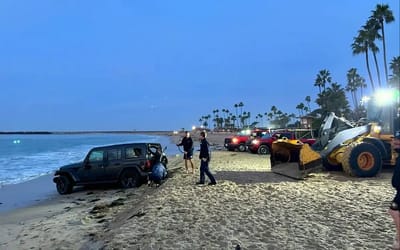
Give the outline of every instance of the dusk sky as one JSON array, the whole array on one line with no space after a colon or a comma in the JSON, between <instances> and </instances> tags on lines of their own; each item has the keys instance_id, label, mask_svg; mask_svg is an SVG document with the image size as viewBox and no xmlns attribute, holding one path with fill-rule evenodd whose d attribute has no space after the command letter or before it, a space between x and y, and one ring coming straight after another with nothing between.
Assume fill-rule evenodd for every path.
<instances>
[{"instance_id":1,"label":"dusk sky","mask_svg":"<svg viewBox=\"0 0 400 250\"><path fill-rule=\"evenodd\" d=\"M338 0L272 1L268 0L250 1L220 0L189 1L185 0L135 1L124 0L102 1L40 0L36 1L2 0L0 4L0 78L1 88L0 131L19 131L136 130L176 130L197 125L200 117L209 114L215 109L228 109L234 114L234 103L244 102L244 111L250 111L253 118L259 113L269 112L273 105L284 112L297 114L295 107L309 95L313 102L310 108L316 108L315 99L319 90L314 84L318 70L329 69L333 81L346 86L346 72L354 66L368 82L364 55L353 56L351 46L353 39L378 3L389 4L396 21L385 26L388 63L394 57L400 55L399 26L400 14L399 0L384 1L364 0L360 1ZM381 51L378 55L382 76L384 71Z\"/></svg>"}]
</instances>

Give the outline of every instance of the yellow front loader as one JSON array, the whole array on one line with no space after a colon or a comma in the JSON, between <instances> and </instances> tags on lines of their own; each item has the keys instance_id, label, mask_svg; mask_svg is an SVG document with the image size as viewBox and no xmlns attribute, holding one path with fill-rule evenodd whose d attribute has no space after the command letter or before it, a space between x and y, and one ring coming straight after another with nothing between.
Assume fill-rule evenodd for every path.
<instances>
[{"instance_id":1,"label":"yellow front loader","mask_svg":"<svg viewBox=\"0 0 400 250\"><path fill-rule=\"evenodd\" d=\"M362 124L353 124L343 118L338 117L333 113L328 114L324 119L319 132L319 138L315 144L311 147L298 141L281 139L276 141L272 144L271 161L272 171L276 173L297 179L302 179L310 173L319 170L337 170L341 169L351 176L366 177L371 177L377 175L381 170L384 165L395 166L395 160L398 154L394 150L391 145L393 138L394 131L400 129L399 113L396 118L396 116L393 107L385 109L371 108L375 112L368 114L368 119Z\"/></svg>"}]
</instances>

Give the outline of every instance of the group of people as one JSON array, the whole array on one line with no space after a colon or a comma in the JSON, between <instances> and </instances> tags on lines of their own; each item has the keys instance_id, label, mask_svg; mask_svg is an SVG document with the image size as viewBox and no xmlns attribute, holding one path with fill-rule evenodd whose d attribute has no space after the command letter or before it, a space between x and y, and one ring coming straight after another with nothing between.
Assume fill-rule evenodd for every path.
<instances>
[{"instance_id":1,"label":"group of people","mask_svg":"<svg viewBox=\"0 0 400 250\"><path fill-rule=\"evenodd\" d=\"M196 184L200 185L205 183L205 176L209 177L209 181L208 185L216 185L216 181L209 169L209 164L211 155L210 154L209 144L206 138L206 134L203 130L199 135L200 143L200 151L199 155L200 163L200 179ZM186 131L184 136L181 141L177 146L183 146L183 157L185 164L186 173L189 173L189 163L191 167L191 172L193 175L195 170L194 165L192 161L194 148L193 145L193 141L190 135L190 131Z\"/></svg>"},{"instance_id":2,"label":"group of people","mask_svg":"<svg viewBox=\"0 0 400 250\"><path fill-rule=\"evenodd\" d=\"M210 153L209 144L206 138L206 133L202 131L199 138L200 140L200 152L199 156L200 162L200 180L196 184L200 185L205 183L205 176L207 176L210 181L207 185L216 185L216 181L209 169L209 163L211 155ZM151 173L148 177L148 185L151 186L155 183L158 187L161 184L162 180L166 178L167 172L165 167L160 161L162 152L156 151L154 154L155 161ZM190 132L186 131L185 135L181 141L177 146L183 146L183 158L185 161L185 165L186 173L189 173L189 163L191 168L191 173L194 174L195 170L193 160L192 162L194 148L193 145L193 141L190 135Z\"/></svg>"}]
</instances>

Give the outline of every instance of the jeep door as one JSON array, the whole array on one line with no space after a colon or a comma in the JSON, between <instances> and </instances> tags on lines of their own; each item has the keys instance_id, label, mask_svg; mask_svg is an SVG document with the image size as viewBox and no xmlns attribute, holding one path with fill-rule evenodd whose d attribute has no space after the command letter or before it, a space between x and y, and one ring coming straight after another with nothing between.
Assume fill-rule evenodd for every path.
<instances>
[{"instance_id":1,"label":"jeep door","mask_svg":"<svg viewBox=\"0 0 400 250\"><path fill-rule=\"evenodd\" d=\"M80 181L86 183L103 181L105 177L105 153L106 153L104 149L92 149L94 150L90 151L84 162L84 166L78 170L78 174L80 178Z\"/></svg>"},{"instance_id":2,"label":"jeep door","mask_svg":"<svg viewBox=\"0 0 400 250\"><path fill-rule=\"evenodd\" d=\"M120 172L122 171L123 166L122 147L114 147L107 150L107 155L105 169L105 175L107 180L110 181L114 181L118 180Z\"/></svg>"}]
</instances>

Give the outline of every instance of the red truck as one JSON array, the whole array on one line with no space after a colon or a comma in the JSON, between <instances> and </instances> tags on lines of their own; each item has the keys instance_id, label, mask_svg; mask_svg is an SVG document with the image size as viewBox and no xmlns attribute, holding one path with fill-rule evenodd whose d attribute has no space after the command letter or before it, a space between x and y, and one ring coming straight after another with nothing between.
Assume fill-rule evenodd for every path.
<instances>
[{"instance_id":1,"label":"red truck","mask_svg":"<svg viewBox=\"0 0 400 250\"><path fill-rule=\"evenodd\" d=\"M270 154L272 145L273 142L279 139L287 138L288 139L296 140L296 139L304 143L311 145L315 143L316 139L314 138L309 138L303 137L297 138L296 135L296 131L277 131L273 133L264 135L260 138L256 138L250 141L247 145L248 150L253 153L264 154Z\"/></svg>"},{"instance_id":2,"label":"red truck","mask_svg":"<svg viewBox=\"0 0 400 250\"><path fill-rule=\"evenodd\" d=\"M236 149L241 152L243 152L247 150L247 144L252 140L256 138L260 138L261 136L266 134L268 133L268 129L264 129L256 128L258 129L248 130L244 130L240 131L237 135L231 137L225 138L224 142L224 146L227 150L232 151L236 150Z\"/></svg>"}]
</instances>

